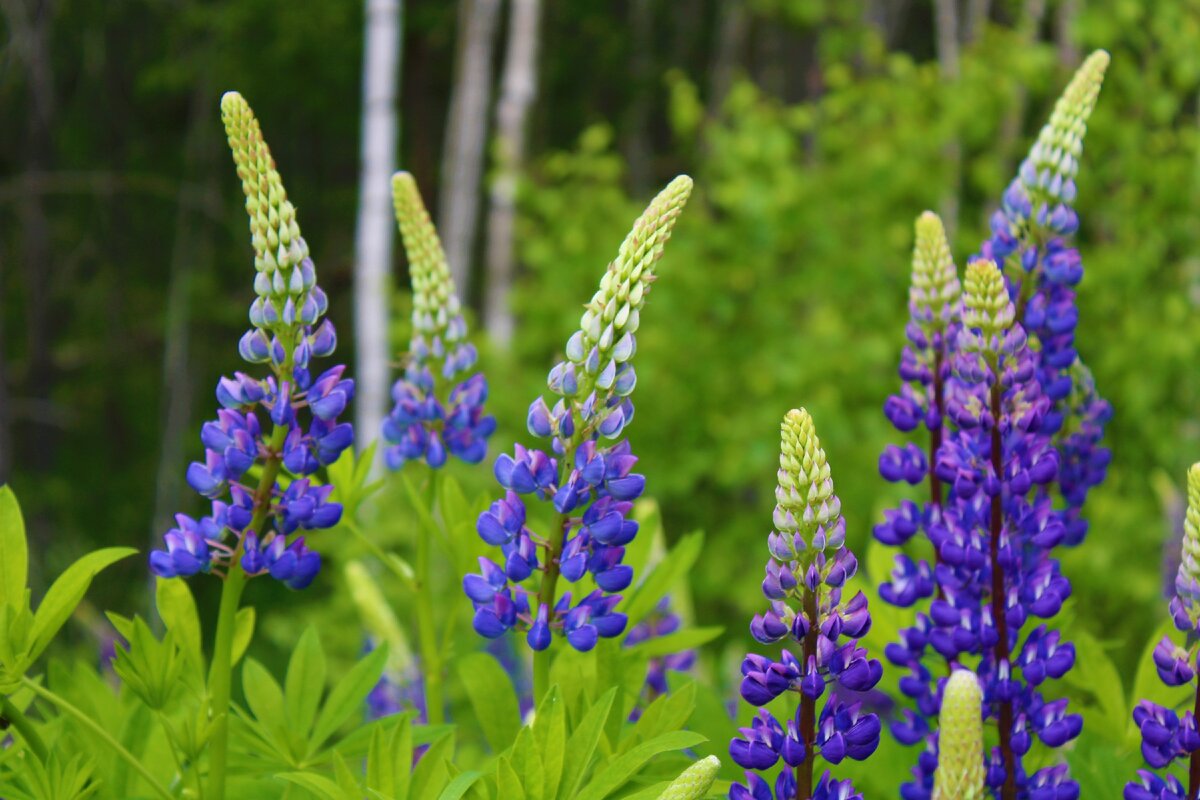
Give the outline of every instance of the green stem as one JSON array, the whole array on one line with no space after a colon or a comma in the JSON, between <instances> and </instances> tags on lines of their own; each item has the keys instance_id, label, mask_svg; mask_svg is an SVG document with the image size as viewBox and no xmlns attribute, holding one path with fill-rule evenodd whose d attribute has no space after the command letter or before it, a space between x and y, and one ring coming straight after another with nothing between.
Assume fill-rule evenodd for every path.
<instances>
[{"instance_id":1,"label":"green stem","mask_svg":"<svg viewBox=\"0 0 1200 800\"><path fill-rule=\"evenodd\" d=\"M549 679L551 660L551 647L547 649L533 652L533 670L534 700L535 704L540 703L549 690Z\"/></svg>"},{"instance_id":2,"label":"green stem","mask_svg":"<svg viewBox=\"0 0 1200 800\"><path fill-rule=\"evenodd\" d=\"M40 761L45 762L48 752L45 745L33 724L11 701L8 697L0 695L0 717L9 722L21 736L27 746L37 757Z\"/></svg>"},{"instance_id":3,"label":"green stem","mask_svg":"<svg viewBox=\"0 0 1200 800\"><path fill-rule=\"evenodd\" d=\"M169 800L174 800L173 795L119 742L102 726L79 709L57 694L31 680L27 677L23 677L21 682L39 696L55 705L63 712L75 718L95 736L106 743L142 777L157 794Z\"/></svg>"},{"instance_id":4,"label":"green stem","mask_svg":"<svg viewBox=\"0 0 1200 800\"><path fill-rule=\"evenodd\" d=\"M224 800L226 779L228 744L228 725L232 672L232 647L236 624L236 616L247 577L240 565L242 542L240 539L231 557L221 596L213 654L208 683L210 701L209 712L212 725L209 752L208 794L211 800ZM281 465L280 451L289 430L284 426L276 426L273 431L259 483L254 495L255 511L245 530L262 534L261 530L270 510L271 496Z\"/></svg>"},{"instance_id":5,"label":"green stem","mask_svg":"<svg viewBox=\"0 0 1200 800\"><path fill-rule=\"evenodd\" d=\"M418 524L415 564L417 585L416 600L416 612L420 654L424 684L427 722L432 725L442 724L444 720L444 706L441 655L437 640L433 602L431 553L433 532L428 524ZM437 493L438 472L431 468L425 498L426 506L432 519Z\"/></svg>"},{"instance_id":6,"label":"green stem","mask_svg":"<svg viewBox=\"0 0 1200 800\"><path fill-rule=\"evenodd\" d=\"M385 551L375 542L367 536L355 522L349 521L344 524L361 544L367 548L393 575L403 582L405 586L412 589L416 588L413 574L404 571L389 554Z\"/></svg>"}]
</instances>

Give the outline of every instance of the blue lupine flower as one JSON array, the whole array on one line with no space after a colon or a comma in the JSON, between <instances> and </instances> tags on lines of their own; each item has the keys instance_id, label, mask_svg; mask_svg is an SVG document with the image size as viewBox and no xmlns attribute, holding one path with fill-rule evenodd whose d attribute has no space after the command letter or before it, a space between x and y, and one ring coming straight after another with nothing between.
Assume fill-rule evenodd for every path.
<instances>
[{"instance_id":1,"label":"blue lupine flower","mask_svg":"<svg viewBox=\"0 0 1200 800\"><path fill-rule=\"evenodd\" d=\"M1064 769L1046 768L1026 776L1021 761L1035 739L1055 748L1078 735L1081 719L1065 712L1065 702L1045 700L1037 690L1047 678L1061 677L1074 663L1074 649L1046 624L1021 635L1030 618L1051 619L1071 592L1052 549L1081 543L1088 525L1080 512L1089 489L1103 480L1110 455L1099 444L1111 412L1075 351L1074 330L1078 320L1073 288L1083 276L1081 258L1066 240L1079 226L1072 204L1085 123L1095 103L1109 56L1100 50L1080 68L1002 200L980 259L969 265L969 296L930 311L931 286L957 286L943 232L930 213L919 220L906 348L899 366L905 389L884 407L895 428L908 433L922 422L929 431L927 468L916 445L892 446L880 457L880 473L888 481L929 482L929 501L888 511L874 533L881 542L898 547L921 532L934 547L930 564L899 554L891 579L880 587L881 597L895 605L917 608L915 621L886 652L889 661L908 670L899 687L915 704L892 723L892 734L906 744L926 743L912 781L901 790L906 800L929 800L937 761L937 740L929 722L938 712L945 665L974 666L985 688L987 717L1001 727L1001 746L989 760L988 782L1002 797L1067 797L1079 791ZM926 662L931 655L943 663L934 671Z\"/></svg>"},{"instance_id":2,"label":"blue lupine flower","mask_svg":"<svg viewBox=\"0 0 1200 800\"><path fill-rule=\"evenodd\" d=\"M866 712L861 702L846 702L841 694L871 691L882 677L882 667L856 641L869 630L871 621L865 596L861 592L843 602L843 588L857 571L857 561L845 545L845 525L826 458L809 415L804 409L790 411L783 422L777 504L773 515L776 529L769 537L770 559L762 589L770 604L769 611L755 616L749 627L754 638L765 645L787 640L778 661L758 654L747 654L742 664L741 696L752 705L763 706L789 691L799 694L796 714L783 725L765 707L730 745L730 757L743 768L761 771L771 768L781 758L790 769L782 771L773 791L776 800L798 797L798 779L812 781L815 756L835 765L847 758L863 761L877 749L881 727L877 714ZM857 797L849 783L832 782L827 773L817 787L804 786L802 796ZM730 798L773 798L768 783L748 773L748 783L731 787ZM818 716L816 700L829 694ZM789 648L800 647L799 656Z\"/></svg>"},{"instance_id":3,"label":"blue lupine flower","mask_svg":"<svg viewBox=\"0 0 1200 800\"><path fill-rule=\"evenodd\" d=\"M478 518L477 531L484 542L500 548L504 564L481 558L481 574L464 578L464 590L475 607L474 629L482 636L496 638L513 629L525 633L528 645L536 651L544 651L558 635L579 651L591 650L600 639L622 635L628 620L616 609L634 574L623 562L625 545L637 534L637 523L627 518L633 502L644 491L645 479L633 471L637 460L621 434L635 413L629 396L636 382L631 362L642 307L654 279L654 269L693 184L689 177L679 176L659 194L635 224L582 316L580 329L567 341L566 358L550 371L547 385L559 398L552 408L540 397L528 408L527 425L530 435L550 442L546 450L515 445L513 454L503 453L494 462L494 476L506 493ZM559 519L553 530L539 533L527 527L526 501L533 498L551 504ZM558 595L559 578L579 588ZM542 574L536 590L522 585L537 572Z\"/></svg>"},{"instance_id":4,"label":"blue lupine flower","mask_svg":"<svg viewBox=\"0 0 1200 800\"><path fill-rule=\"evenodd\" d=\"M382 433L389 445L384 454L389 468L398 469L408 461L419 460L440 469L452 455L469 464L479 463L486 456L487 440L495 429L495 419L483 412L489 387L482 373L462 377L474 367L477 357L475 346L468 342L466 325L441 243L425 208L412 175L402 171L393 177L394 206L408 258L413 295L412 338L404 375L392 386L393 410L383 423Z\"/></svg>"},{"instance_id":5,"label":"blue lupine flower","mask_svg":"<svg viewBox=\"0 0 1200 800\"><path fill-rule=\"evenodd\" d=\"M329 303L316 281L316 271L254 114L241 96L230 92L222 98L222 114L246 199L255 256L255 299L250 310L251 327L239 342L239 355L252 364L268 364L272 374L262 379L240 372L220 379L216 391L218 419L205 423L200 434L206 458L189 466L186 481L196 492L211 500L211 514L198 520L179 514L176 527L164 534L166 549L153 551L148 559L153 573L165 578L232 569L236 561L248 575L268 574L294 589L307 587L320 569L320 556L307 548L303 535L288 539L298 530L310 531L334 527L341 517L341 505L329 501L334 487L314 483L311 478L319 469L332 463L353 441L352 425L337 420L353 397L354 385L339 364L313 379L310 371L311 359L330 355L337 345L333 324L321 320Z\"/></svg>"}]
</instances>

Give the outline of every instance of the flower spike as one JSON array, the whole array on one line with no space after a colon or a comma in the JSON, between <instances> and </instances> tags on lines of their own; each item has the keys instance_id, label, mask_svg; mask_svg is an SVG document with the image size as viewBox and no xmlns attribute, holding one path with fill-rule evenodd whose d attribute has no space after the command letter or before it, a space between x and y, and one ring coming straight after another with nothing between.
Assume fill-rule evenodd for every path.
<instances>
[{"instance_id":1,"label":"flower spike","mask_svg":"<svg viewBox=\"0 0 1200 800\"><path fill-rule=\"evenodd\" d=\"M983 753L982 705L983 693L976 676L970 670L955 670L946 682L940 715L940 727L938 764L934 782L933 800L982 800L986 795L986 774Z\"/></svg>"}]
</instances>

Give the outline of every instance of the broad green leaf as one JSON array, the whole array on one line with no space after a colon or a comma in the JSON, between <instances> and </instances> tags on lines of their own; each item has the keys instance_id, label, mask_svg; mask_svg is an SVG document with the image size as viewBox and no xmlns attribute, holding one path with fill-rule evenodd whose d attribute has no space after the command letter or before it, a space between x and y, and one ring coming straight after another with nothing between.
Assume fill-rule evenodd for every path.
<instances>
[{"instance_id":1,"label":"broad green leaf","mask_svg":"<svg viewBox=\"0 0 1200 800\"><path fill-rule=\"evenodd\" d=\"M283 693L278 683L262 665L252 658L248 658L242 669L243 690L247 705L261 727L269 736L278 751L282 754L292 751L288 743L291 738L288 724L285 714Z\"/></svg>"},{"instance_id":2,"label":"broad green leaf","mask_svg":"<svg viewBox=\"0 0 1200 800\"><path fill-rule=\"evenodd\" d=\"M436 740L423 755L413 771L411 787L408 792L410 800L435 800L450 778L448 763L453 756L454 744L454 735L449 733Z\"/></svg>"},{"instance_id":3,"label":"broad green leaf","mask_svg":"<svg viewBox=\"0 0 1200 800\"><path fill-rule=\"evenodd\" d=\"M112 564L137 552L134 548L115 547L98 550L81 557L57 578L46 593L34 616L32 632L33 644L28 657L30 661L37 658L54 637L82 600L95 576L101 571Z\"/></svg>"},{"instance_id":4,"label":"broad green leaf","mask_svg":"<svg viewBox=\"0 0 1200 800\"><path fill-rule=\"evenodd\" d=\"M158 577L156 581L156 606L160 617L168 630L173 631L176 640L189 664L201 674L205 673L201 628L198 611L191 591L186 581Z\"/></svg>"},{"instance_id":5,"label":"broad green leaf","mask_svg":"<svg viewBox=\"0 0 1200 800\"><path fill-rule=\"evenodd\" d=\"M1091 726L1095 733L1110 739L1115 745L1123 743L1126 724L1129 719L1122 682L1116 667L1106 653L1099 641L1086 631L1077 629L1071 632L1070 636L1077 650L1077 656L1074 668L1063 677L1065 681L1076 688L1089 693L1094 697L1101 724Z\"/></svg>"},{"instance_id":6,"label":"broad green leaf","mask_svg":"<svg viewBox=\"0 0 1200 800\"><path fill-rule=\"evenodd\" d=\"M290 782L307 790L323 800L352 800L352 796L347 796L335 782L321 775L309 772L288 772L276 776L282 780Z\"/></svg>"},{"instance_id":7,"label":"broad green leaf","mask_svg":"<svg viewBox=\"0 0 1200 800\"><path fill-rule=\"evenodd\" d=\"M544 797L551 800L556 797L562 780L564 765L566 742L566 723L565 706L559 686L553 686L538 708L534 719L533 728L534 738L541 756L541 765L544 778Z\"/></svg>"},{"instance_id":8,"label":"broad green leaf","mask_svg":"<svg viewBox=\"0 0 1200 800\"><path fill-rule=\"evenodd\" d=\"M286 718L290 731L305 739L312 727L318 705L325 688L326 674L325 655L315 628L309 625L300 637L290 659L286 675L284 689Z\"/></svg>"},{"instance_id":9,"label":"broad green leaf","mask_svg":"<svg viewBox=\"0 0 1200 800\"><path fill-rule=\"evenodd\" d=\"M357 779L340 753L335 752L333 758L335 775L339 787L346 796L357 798L361 792Z\"/></svg>"},{"instance_id":10,"label":"broad green leaf","mask_svg":"<svg viewBox=\"0 0 1200 800\"><path fill-rule=\"evenodd\" d=\"M436 800L461 800L472 788L482 776L482 773L475 771L465 772L455 777L438 796Z\"/></svg>"},{"instance_id":11,"label":"broad green leaf","mask_svg":"<svg viewBox=\"0 0 1200 800\"><path fill-rule=\"evenodd\" d=\"M628 617L630 627L642 621L671 590L676 584L688 574L703 548L704 536L702 532L695 532L682 538L670 552L647 576L632 594L623 609Z\"/></svg>"},{"instance_id":12,"label":"broad green leaf","mask_svg":"<svg viewBox=\"0 0 1200 800\"><path fill-rule=\"evenodd\" d=\"M341 680L337 682L319 712L313 732L309 740L309 754L315 753L353 714L360 712L366 697L381 677L387 656L387 647L383 646L371 652L353 666Z\"/></svg>"},{"instance_id":13,"label":"broad green leaf","mask_svg":"<svg viewBox=\"0 0 1200 800\"><path fill-rule=\"evenodd\" d=\"M520 727L520 714L518 701L510 678L494 657L486 653L473 653L461 659L458 666L458 674L471 702L478 722L492 750L497 753L504 752L514 740Z\"/></svg>"},{"instance_id":14,"label":"broad green leaf","mask_svg":"<svg viewBox=\"0 0 1200 800\"><path fill-rule=\"evenodd\" d=\"M232 664L236 665L241 660L248 648L254 633L256 618L256 613L253 607L248 606L238 609L235 618L235 626L232 644Z\"/></svg>"},{"instance_id":15,"label":"broad green leaf","mask_svg":"<svg viewBox=\"0 0 1200 800\"><path fill-rule=\"evenodd\" d=\"M628 648L630 652L634 652L645 658L659 657L699 647L717 638L723 632L723 628L715 626L686 629L662 636L651 638Z\"/></svg>"},{"instance_id":16,"label":"broad green leaf","mask_svg":"<svg viewBox=\"0 0 1200 800\"><path fill-rule=\"evenodd\" d=\"M526 800L527 796L517 773L507 757L502 757L497 762L497 768L496 777L498 797L508 800Z\"/></svg>"},{"instance_id":17,"label":"broad green leaf","mask_svg":"<svg viewBox=\"0 0 1200 800\"><path fill-rule=\"evenodd\" d=\"M543 767L538 745L534 738L532 728L522 727L510 752L506 759L520 779L527 800L544 800L544 784Z\"/></svg>"},{"instance_id":18,"label":"broad green leaf","mask_svg":"<svg viewBox=\"0 0 1200 800\"><path fill-rule=\"evenodd\" d=\"M642 743L613 760L599 772L573 800L603 800L633 777L648 761L661 753L688 748L706 741L704 736L688 731L674 731Z\"/></svg>"},{"instance_id":19,"label":"broad green leaf","mask_svg":"<svg viewBox=\"0 0 1200 800\"><path fill-rule=\"evenodd\" d=\"M627 752L639 743L651 740L664 733L680 730L689 719L695 707L696 688L694 683L689 682L677 691L659 696L642 714L631 733L622 742L618 752Z\"/></svg>"},{"instance_id":20,"label":"broad green leaf","mask_svg":"<svg viewBox=\"0 0 1200 800\"><path fill-rule=\"evenodd\" d=\"M22 513L14 493L8 485L0 485L0 605L14 605L23 601L27 579L28 559L26 533Z\"/></svg>"},{"instance_id":21,"label":"broad green leaf","mask_svg":"<svg viewBox=\"0 0 1200 800\"><path fill-rule=\"evenodd\" d=\"M616 698L617 688L613 687L606 692L592 707L573 731L567 742L565 753L565 764L570 766L558 796L559 800L575 800L578 789L582 786L589 765L593 757Z\"/></svg>"}]
</instances>

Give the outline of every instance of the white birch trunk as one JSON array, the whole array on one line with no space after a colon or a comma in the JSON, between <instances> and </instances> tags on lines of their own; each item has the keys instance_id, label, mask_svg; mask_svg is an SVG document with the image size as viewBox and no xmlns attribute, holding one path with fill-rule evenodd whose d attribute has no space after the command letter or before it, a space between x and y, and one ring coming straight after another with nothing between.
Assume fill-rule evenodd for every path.
<instances>
[{"instance_id":1,"label":"white birch trunk","mask_svg":"<svg viewBox=\"0 0 1200 800\"><path fill-rule=\"evenodd\" d=\"M389 395L388 306L394 223L391 203L390 180L395 167L397 87L401 41L401 0L366 0L365 42L363 64L362 124L358 213L355 242L355 337L357 360L355 375L357 384L355 418L360 448L379 437Z\"/></svg>"},{"instance_id":2,"label":"white birch trunk","mask_svg":"<svg viewBox=\"0 0 1200 800\"><path fill-rule=\"evenodd\" d=\"M496 173L491 187L486 250L487 278L484 318L488 332L498 346L508 348L514 334L515 322L510 303L510 291L513 280L515 259L514 239L516 190L524 167L527 119L537 91L537 63L541 9L541 0L511 0L508 38L501 82L501 92L496 111Z\"/></svg>"},{"instance_id":3,"label":"white birch trunk","mask_svg":"<svg viewBox=\"0 0 1200 800\"><path fill-rule=\"evenodd\" d=\"M439 201L437 224L451 272L461 300L465 303L470 296L471 263L478 224L480 190L487 137L487 123L492 84L492 63L500 0L461 0L459 14L459 41L442 164L442 189Z\"/></svg>"}]
</instances>

